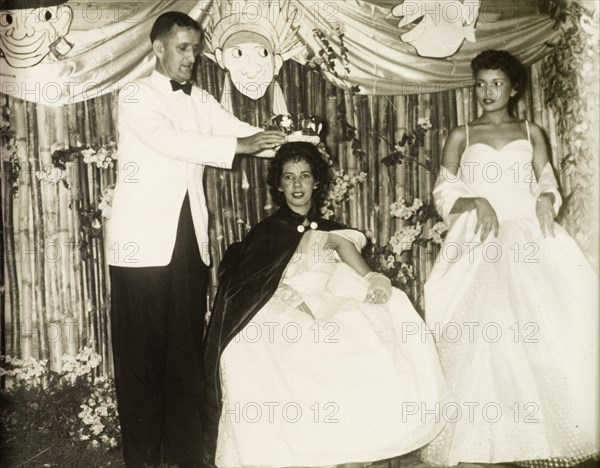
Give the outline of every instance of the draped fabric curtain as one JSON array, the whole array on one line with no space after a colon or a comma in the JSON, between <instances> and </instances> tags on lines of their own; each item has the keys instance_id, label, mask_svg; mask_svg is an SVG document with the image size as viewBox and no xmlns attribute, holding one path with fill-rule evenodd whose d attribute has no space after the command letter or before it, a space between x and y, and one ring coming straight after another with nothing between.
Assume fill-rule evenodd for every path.
<instances>
[{"instance_id":1,"label":"draped fabric curtain","mask_svg":"<svg viewBox=\"0 0 600 468\"><path fill-rule=\"evenodd\" d=\"M456 54L446 58L428 58L419 56L412 45L401 40L400 35L411 29L412 24L398 28L398 19L391 14L392 2L385 2L385 7L364 1L292 0L280 12L293 25L306 49L293 58L302 64L322 58L321 53L331 47L332 68L322 65L322 72L327 80L346 90L358 85L362 94L399 95L440 91L467 85L470 80L469 62L477 52L490 48L502 48L511 52L527 65L537 62L548 50L544 44L555 36L552 20L546 15L539 14L536 2L482 0L475 33L476 43L465 41ZM25 67L15 61L1 58L0 91L8 96L49 105L64 105L91 99L131 85L131 81L151 73L155 62L149 39L149 32L156 17L165 11L176 10L185 12L206 26L217 9L242 15L265 14L268 3L274 2L283 4L283 0L170 0L158 2L133 2L103 0L95 2L66 1L61 8L71 8L73 18L68 31L62 39L72 45L72 49L64 52L64 57L58 58L45 45L47 56L39 63ZM0 48L10 47L9 43L2 40L4 35L20 42L23 49L36 46L27 42L42 39L41 22L15 10L10 25L0 24ZM463 21L456 8L464 2L457 0L431 1L403 0L410 8L430 13L422 20L434 24L446 20L452 22ZM320 32L328 39L327 47L319 37ZM347 49L347 63L344 58L343 48ZM58 25L57 19L52 19L49 23Z\"/></svg>"},{"instance_id":2,"label":"draped fabric curtain","mask_svg":"<svg viewBox=\"0 0 600 468\"><path fill-rule=\"evenodd\" d=\"M2 184L2 210L4 221L6 308L2 331L5 348L3 352L14 356L48 358L52 369L59 369L62 355L75 353L84 343L91 346L103 356L104 372L111 372L110 320L109 315L110 295L106 258L116 253L103 240L104 220L96 214L106 188L115 183L117 175L112 168L103 169L79 157L66 162L63 172L58 172L51 158L55 150L70 146L107 144L116 140L116 93L110 93L97 98L60 107L50 107L8 97L11 127L16 133L20 169L13 188L9 180L10 166L4 161ZM471 88L406 96L352 94L329 83L313 70L294 62L287 62L278 78L292 113L309 113L321 116L325 124L323 138L336 168L355 176L363 163L368 174L367 180L358 185L351 199L337 209L336 219L348 225L371 233L378 245L384 245L403 222L390 216L390 204L399 199L430 201L432 188L439 165L442 146L450 128L471 120L478 112ZM241 156L232 171L207 168L205 184L211 218L210 233L213 267L213 289L216 268L227 246L243 237L246 232L274 209L266 185L267 161ZM540 66L532 66L532 84L519 109L519 115L541 125L550 137L555 165L562 155L561 145L554 132L553 115L544 106L539 84ZM432 124L416 159L388 167L381 163L404 133L416 129L418 118L429 118ZM435 260L437 248L430 245L412 247L417 280L411 293L417 307L422 310L421 288ZM271 106L268 95L260 101L253 101L235 93L233 106L236 114L249 123L260 124L269 118ZM218 97L223 86L224 72L208 59L202 59L197 70L199 84ZM365 155L362 163L353 153L353 142L345 139L343 121L356 127L356 138ZM563 178L563 190L570 192L570 179Z\"/></svg>"},{"instance_id":3,"label":"draped fabric curtain","mask_svg":"<svg viewBox=\"0 0 600 468\"><path fill-rule=\"evenodd\" d=\"M389 5L405 3L409 11L430 12L421 20L437 24L445 19L453 23L462 19L456 8L463 2L453 1L427 1L385 2L386 8L358 0L338 2L299 2L299 33L311 52L318 52L322 46L314 30L322 30L336 52L343 47L337 29L342 28L344 45L348 50L348 70L343 72L343 66L337 66L338 77L328 70L323 71L326 78L340 87L359 86L362 93L369 94L396 95L436 92L466 86L471 82L470 60L480 51L488 49L503 49L515 54L526 66L535 63L548 53L546 43L556 36L552 21L548 16L538 14L536 2L499 2L482 0L476 27L476 42L464 41L458 51L452 56L440 59L419 56L412 45L401 40L399 36L410 27L397 28L399 19L392 15ZM304 63L301 57L295 58Z\"/></svg>"}]
</instances>

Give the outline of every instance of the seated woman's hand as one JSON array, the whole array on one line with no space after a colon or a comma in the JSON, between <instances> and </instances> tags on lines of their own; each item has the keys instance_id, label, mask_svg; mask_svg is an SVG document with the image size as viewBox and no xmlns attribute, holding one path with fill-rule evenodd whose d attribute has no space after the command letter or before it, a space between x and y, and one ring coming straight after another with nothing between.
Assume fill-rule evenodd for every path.
<instances>
[{"instance_id":1,"label":"seated woman's hand","mask_svg":"<svg viewBox=\"0 0 600 468\"><path fill-rule=\"evenodd\" d=\"M536 215L538 219L542 233L545 238L549 232L554 238L554 219L556 215L554 211L553 201L554 195L550 193L544 193L539 196L536 205Z\"/></svg>"},{"instance_id":2,"label":"seated woman's hand","mask_svg":"<svg viewBox=\"0 0 600 468\"><path fill-rule=\"evenodd\" d=\"M498 236L499 228L499 223L496 212L487 199L479 197L474 200L477 217L477 221L474 232L477 233L481 228L481 243L485 240L492 231L494 236Z\"/></svg>"},{"instance_id":3,"label":"seated woman's hand","mask_svg":"<svg viewBox=\"0 0 600 468\"><path fill-rule=\"evenodd\" d=\"M388 302L391 297L392 291L391 280L382 274L375 272L370 272L365 275L365 278L368 282L368 288L365 300L370 303L381 304Z\"/></svg>"}]
</instances>

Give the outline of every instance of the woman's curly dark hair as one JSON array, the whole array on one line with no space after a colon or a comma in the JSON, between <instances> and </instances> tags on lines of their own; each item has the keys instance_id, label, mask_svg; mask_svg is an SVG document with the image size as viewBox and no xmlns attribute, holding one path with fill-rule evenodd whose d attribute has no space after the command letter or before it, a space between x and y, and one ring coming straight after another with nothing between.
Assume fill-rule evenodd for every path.
<instances>
[{"instance_id":1,"label":"woman's curly dark hair","mask_svg":"<svg viewBox=\"0 0 600 468\"><path fill-rule=\"evenodd\" d=\"M527 71L518 59L508 52L503 50L487 50L477 55L471 62L471 67L474 78L482 70L498 69L502 71L507 75L511 82L511 86L516 92L515 96L512 96L509 101L509 109L511 113L516 110L516 105L518 101L524 93L528 82Z\"/></svg>"},{"instance_id":2,"label":"woman's curly dark hair","mask_svg":"<svg viewBox=\"0 0 600 468\"><path fill-rule=\"evenodd\" d=\"M268 171L267 181L272 199L279 206L285 206L286 202L283 192L279 191L284 164L290 161L306 161L309 165L316 182L316 187L313 192L312 203L313 207L318 210L322 207L327 196L331 179L331 173L329 165L322 154L316 146L311 143L305 142L291 142L281 145L274 158L271 160Z\"/></svg>"}]
</instances>

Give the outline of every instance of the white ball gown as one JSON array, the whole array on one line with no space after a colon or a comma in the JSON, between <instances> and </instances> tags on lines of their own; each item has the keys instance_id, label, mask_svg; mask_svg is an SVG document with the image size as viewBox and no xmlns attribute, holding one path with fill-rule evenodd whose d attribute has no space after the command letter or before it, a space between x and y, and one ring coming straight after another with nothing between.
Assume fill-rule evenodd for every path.
<instances>
[{"instance_id":1,"label":"white ball gown","mask_svg":"<svg viewBox=\"0 0 600 468\"><path fill-rule=\"evenodd\" d=\"M422 408L432 408L445 398L446 387L435 346L411 331L425 326L405 294L395 288L389 303L382 305L365 303L367 282L323 245L327 233L315 230L305 233L279 284L295 289L314 314L315 318L291 306L284 293L277 292L225 349L220 362L223 403L217 443L216 464L221 467L258 466L322 466L353 462L367 462L389 458L412 451L431 441L444 425L441 419L419 417ZM341 230L334 233L352 240L360 251L364 243L364 235L355 230Z\"/></svg>"},{"instance_id":2,"label":"white ball gown","mask_svg":"<svg viewBox=\"0 0 600 468\"><path fill-rule=\"evenodd\" d=\"M560 225L555 224L555 236L543 237L534 208L540 189L532 171L532 145L528 139L515 140L498 150L480 142L469 146L467 128L467 147L462 156L458 180L438 184L434 194L439 209L447 215L451 204L459 195L485 197L495 209L500 225L498 237L491 235L482 243L475 232L476 213L472 211L457 216L450 228L435 265L425 286L426 321L434 334L445 375L455 399L452 404L457 411L440 434L423 452L425 462L452 466L460 462L491 463L536 460L551 466L568 466L584 460L599 451L598 426L598 279L575 242Z\"/></svg>"}]
</instances>

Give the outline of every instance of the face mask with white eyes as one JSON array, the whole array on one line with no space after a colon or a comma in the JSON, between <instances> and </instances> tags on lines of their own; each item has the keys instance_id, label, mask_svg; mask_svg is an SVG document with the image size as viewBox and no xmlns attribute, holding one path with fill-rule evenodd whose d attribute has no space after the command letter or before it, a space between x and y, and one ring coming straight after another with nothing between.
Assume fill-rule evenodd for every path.
<instances>
[{"instance_id":1,"label":"face mask with white eyes","mask_svg":"<svg viewBox=\"0 0 600 468\"><path fill-rule=\"evenodd\" d=\"M269 86L280 69L283 62L281 56L274 54L270 43L264 38L258 34L252 33L246 33L242 35L234 35L228 39L222 49L215 50L215 56L220 66L228 72L235 88L247 97L256 100L264 96Z\"/></svg>"}]
</instances>

